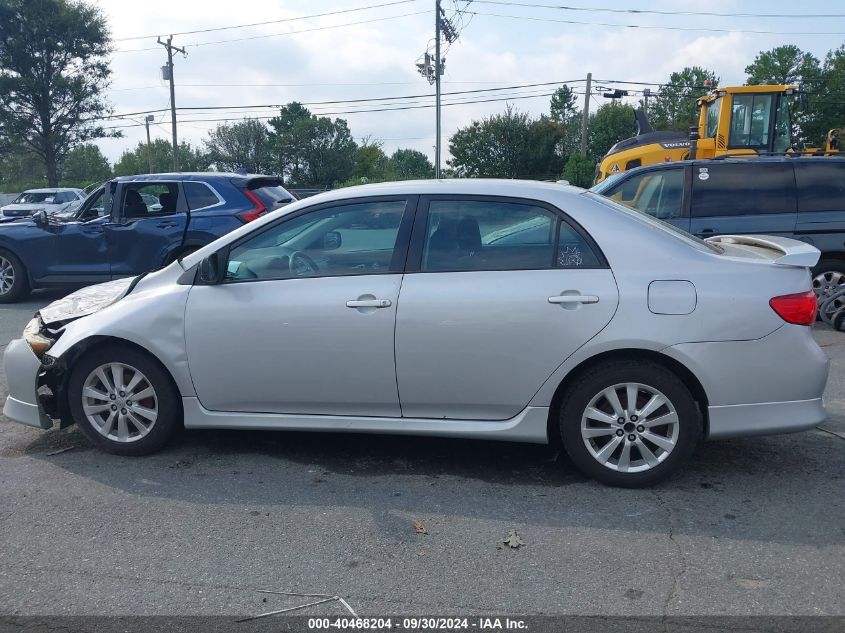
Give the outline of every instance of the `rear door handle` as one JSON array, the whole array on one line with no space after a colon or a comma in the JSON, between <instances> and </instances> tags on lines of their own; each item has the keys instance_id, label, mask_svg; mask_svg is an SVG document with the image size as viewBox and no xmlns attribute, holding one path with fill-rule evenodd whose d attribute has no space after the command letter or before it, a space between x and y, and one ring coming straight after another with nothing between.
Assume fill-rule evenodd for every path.
<instances>
[{"instance_id":1,"label":"rear door handle","mask_svg":"<svg viewBox=\"0 0 845 633\"><path fill-rule=\"evenodd\" d=\"M715 232L715 230L711 228L706 228L701 230L701 234L714 234Z\"/></svg>"},{"instance_id":2,"label":"rear door handle","mask_svg":"<svg viewBox=\"0 0 845 633\"><path fill-rule=\"evenodd\" d=\"M388 299L367 299L365 300L350 300L346 302L346 306L350 308L386 308L391 306L392 302Z\"/></svg>"},{"instance_id":3,"label":"rear door handle","mask_svg":"<svg viewBox=\"0 0 845 633\"><path fill-rule=\"evenodd\" d=\"M552 296L548 298L548 302L552 304L593 304L599 302L599 297L594 295L582 295L562 295Z\"/></svg>"}]
</instances>

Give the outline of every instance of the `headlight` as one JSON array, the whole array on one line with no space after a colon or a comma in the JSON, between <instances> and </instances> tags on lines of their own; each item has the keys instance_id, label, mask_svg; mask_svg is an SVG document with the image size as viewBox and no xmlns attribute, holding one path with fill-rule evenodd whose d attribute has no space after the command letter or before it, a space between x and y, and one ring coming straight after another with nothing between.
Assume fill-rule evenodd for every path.
<instances>
[{"instance_id":1,"label":"headlight","mask_svg":"<svg viewBox=\"0 0 845 633\"><path fill-rule=\"evenodd\" d=\"M53 323L72 320L100 311L119 300L127 294L134 281L133 277L121 279L86 287L52 303L39 311L43 322L52 327Z\"/></svg>"},{"instance_id":2,"label":"headlight","mask_svg":"<svg viewBox=\"0 0 845 633\"><path fill-rule=\"evenodd\" d=\"M41 329L41 321L39 317L35 317L28 323L23 332L23 336L35 355L40 358L48 351L55 341L42 334Z\"/></svg>"}]
</instances>

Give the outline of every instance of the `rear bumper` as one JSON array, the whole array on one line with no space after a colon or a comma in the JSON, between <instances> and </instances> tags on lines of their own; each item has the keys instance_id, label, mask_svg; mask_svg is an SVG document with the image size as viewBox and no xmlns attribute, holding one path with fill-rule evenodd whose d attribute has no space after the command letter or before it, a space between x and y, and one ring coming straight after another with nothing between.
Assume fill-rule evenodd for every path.
<instances>
[{"instance_id":1,"label":"rear bumper","mask_svg":"<svg viewBox=\"0 0 845 633\"><path fill-rule=\"evenodd\" d=\"M720 438L793 432L809 429L826 418L822 397L828 377L829 359L813 338L809 327L785 325L759 340L691 343L673 346L662 351L690 369L700 382L707 397L708 411L708 438Z\"/></svg>"},{"instance_id":2,"label":"rear bumper","mask_svg":"<svg viewBox=\"0 0 845 633\"><path fill-rule=\"evenodd\" d=\"M822 398L808 400L720 406L712 406L708 407L709 421L709 430L708 439L720 439L744 436L789 433L809 430L825 420L827 416Z\"/></svg>"},{"instance_id":3,"label":"rear bumper","mask_svg":"<svg viewBox=\"0 0 845 633\"><path fill-rule=\"evenodd\" d=\"M4 405L3 414L11 420L24 424L44 429L48 429L53 426L53 422L43 411L38 401L37 392L37 382L41 364L40 360L36 357L27 343L22 339L15 339L8 344L4 356L4 366L8 387L9 394Z\"/></svg>"}]
</instances>

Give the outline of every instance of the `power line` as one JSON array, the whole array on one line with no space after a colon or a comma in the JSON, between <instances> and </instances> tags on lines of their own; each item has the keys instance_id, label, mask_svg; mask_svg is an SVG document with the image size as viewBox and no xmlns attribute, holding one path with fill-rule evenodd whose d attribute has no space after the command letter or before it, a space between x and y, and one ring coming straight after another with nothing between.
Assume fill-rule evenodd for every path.
<instances>
[{"instance_id":1,"label":"power line","mask_svg":"<svg viewBox=\"0 0 845 633\"><path fill-rule=\"evenodd\" d=\"M579 83L585 81L582 79L568 80L522 84L491 88L444 92L442 96L450 96L468 94L476 94L488 92L497 92L521 89ZM403 100L435 96L430 93L395 96L382 96L369 98L323 101L299 102L303 105L309 106L332 105L339 105L375 101ZM285 104L260 104L250 105L178 107L178 111L195 110L247 109L264 108L278 108ZM169 107L149 110L125 113L121 113L92 118L88 121L127 118L133 116L159 113L168 111Z\"/></svg>"},{"instance_id":2,"label":"power line","mask_svg":"<svg viewBox=\"0 0 845 633\"><path fill-rule=\"evenodd\" d=\"M365 20L334 25L328 25L280 33L260 35L239 38L189 43L184 45L186 47L197 47L262 39L300 34L372 23L385 21L428 13L425 11L417 11L408 13ZM154 47L149 48L133 49L119 49L112 52L116 53L125 53L149 51L158 49Z\"/></svg>"},{"instance_id":3,"label":"power line","mask_svg":"<svg viewBox=\"0 0 845 633\"><path fill-rule=\"evenodd\" d=\"M514 19L543 22L549 22L580 25L653 30L666 30L692 32L709 32L775 35L845 35L845 32L821 32L815 31L811 32L793 31L788 32L741 29L735 29L696 27L661 26L596 22L586 21L556 19L548 17L538 17L519 15L511 15L494 13L468 12L480 16Z\"/></svg>"},{"instance_id":4,"label":"power line","mask_svg":"<svg viewBox=\"0 0 845 633\"><path fill-rule=\"evenodd\" d=\"M215 27L179 32L169 33L173 36L188 35L195 34L261 26L329 16L349 13L415 2L417 0L396 0L390 2L316 14L258 22L220 27ZM165 33L157 33L155 34L117 38L113 41L117 42L157 38Z\"/></svg>"},{"instance_id":5,"label":"power line","mask_svg":"<svg viewBox=\"0 0 845 633\"><path fill-rule=\"evenodd\" d=\"M391 111L401 111L419 109L426 109L435 107L435 104L423 104L425 105L402 106L349 111L319 112L320 116L349 115L347 114L373 113ZM499 97L488 99L478 99L478 100L443 103L442 106L467 105L482 103L508 101L532 98L546 97L551 96L554 92L545 92L540 94L512 97ZM213 122L240 121L245 117L225 117L223 118L189 119L179 120L178 123ZM126 125L109 127L105 129L122 129L138 127L138 124ZM264 116L260 117L247 117L257 120L268 120L274 118L273 116Z\"/></svg>"},{"instance_id":6,"label":"power line","mask_svg":"<svg viewBox=\"0 0 845 633\"><path fill-rule=\"evenodd\" d=\"M801 18L844 18L845 14L774 14L744 13L727 13L700 11L677 11L609 8L582 7L567 5L555 5L519 2L500 0L473 0L477 4L486 4L550 9L580 12L599 12L633 14L645 14L675 16L698 16L721 17L750 18L786 18L790 19Z\"/></svg>"}]
</instances>

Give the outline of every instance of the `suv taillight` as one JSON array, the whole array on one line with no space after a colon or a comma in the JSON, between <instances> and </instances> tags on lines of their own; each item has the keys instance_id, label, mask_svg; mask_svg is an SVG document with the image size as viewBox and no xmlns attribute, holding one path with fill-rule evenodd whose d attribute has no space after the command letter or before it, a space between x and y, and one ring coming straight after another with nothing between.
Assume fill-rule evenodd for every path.
<instances>
[{"instance_id":1,"label":"suv taillight","mask_svg":"<svg viewBox=\"0 0 845 633\"><path fill-rule=\"evenodd\" d=\"M247 189L243 191L243 192L255 206L253 209L237 214L246 223L248 223L255 220L266 212L267 209L263 202L251 191Z\"/></svg>"},{"instance_id":2,"label":"suv taillight","mask_svg":"<svg viewBox=\"0 0 845 633\"><path fill-rule=\"evenodd\" d=\"M815 323L817 311L817 298L813 291L779 296L770 299L769 303L773 310L786 322L799 325L809 326Z\"/></svg>"}]
</instances>

